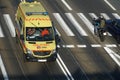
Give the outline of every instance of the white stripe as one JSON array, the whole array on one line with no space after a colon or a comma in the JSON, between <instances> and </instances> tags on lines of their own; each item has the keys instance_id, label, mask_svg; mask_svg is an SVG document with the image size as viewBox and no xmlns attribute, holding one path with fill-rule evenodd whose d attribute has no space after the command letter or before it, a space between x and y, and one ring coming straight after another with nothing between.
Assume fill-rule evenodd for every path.
<instances>
[{"instance_id":1,"label":"white stripe","mask_svg":"<svg viewBox=\"0 0 120 80\"><path fill-rule=\"evenodd\" d=\"M86 48L88 46L84 45L77 45L78 48Z\"/></svg>"},{"instance_id":2,"label":"white stripe","mask_svg":"<svg viewBox=\"0 0 120 80\"><path fill-rule=\"evenodd\" d=\"M114 10L116 10L107 0L103 0Z\"/></svg>"},{"instance_id":3,"label":"white stripe","mask_svg":"<svg viewBox=\"0 0 120 80\"><path fill-rule=\"evenodd\" d=\"M66 48L74 48L76 46L72 45L65 45Z\"/></svg>"},{"instance_id":4,"label":"white stripe","mask_svg":"<svg viewBox=\"0 0 120 80\"><path fill-rule=\"evenodd\" d=\"M61 26L68 36L74 36L74 35L68 26L59 14L60 13L53 13L54 16Z\"/></svg>"},{"instance_id":5,"label":"white stripe","mask_svg":"<svg viewBox=\"0 0 120 80\"><path fill-rule=\"evenodd\" d=\"M110 17L105 13L100 13L106 20L110 20Z\"/></svg>"},{"instance_id":6,"label":"white stripe","mask_svg":"<svg viewBox=\"0 0 120 80\"><path fill-rule=\"evenodd\" d=\"M90 21L85 17L83 13L77 13L77 14L82 20L86 25L92 33L93 35L94 33L94 27Z\"/></svg>"},{"instance_id":7,"label":"white stripe","mask_svg":"<svg viewBox=\"0 0 120 80\"><path fill-rule=\"evenodd\" d=\"M67 78L68 80L74 80L74 78L72 76L70 72L64 63L60 56L58 53L57 55L59 60L59 59L63 67L66 71L68 75L67 75ZM70 77L69 79L68 76ZM70 79L71 78L71 79Z\"/></svg>"},{"instance_id":8,"label":"white stripe","mask_svg":"<svg viewBox=\"0 0 120 80\"><path fill-rule=\"evenodd\" d=\"M0 56L0 66L4 79L5 80L9 80L5 67L2 60L1 55Z\"/></svg>"},{"instance_id":9,"label":"white stripe","mask_svg":"<svg viewBox=\"0 0 120 80\"><path fill-rule=\"evenodd\" d=\"M120 16L116 13L112 13L112 14L116 19L120 19Z\"/></svg>"},{"instance_id":10,"label":"white stripe","mask_svg":"<svg viewBox=\"0 0 120 80\"><path fill-rule=\"evenodd\" d=\"M117 47L117 45L115 44L107 44L104 46L109 47Z\"/></svg>"},{"instance_id":11,"label":"white stripe","mask_svg":"<svg viewBox=\"0 0 120 80\"><path fill-rule=\"evenodd\" d=\"M67 48L75 48L75 46L73 45L66 45Z\"/></svg>"},{"instance_id":12,"label":"white stripe","mask_svg":"<svg viewBox=\"0 0 120 80\"><path fill-rule=\"evenodd\" d=\"M57 45L58 48L60 48L60 45Z\"/></svg>"},{"instance_id":13,"label":"white stripe","mask_svg":"<svg viewBox=\"0 0 120 80\"><path fill-rule=\"evenodd\" d=\"M15 37L15 28L9 14L3 14L3 16L8 27L8 28L10 31L12 37Z\"/></svg>"},{"instance_id":14,"label":"white stripe","mask_svg":"<svg viewBox=\"0 0 120 80\"><path fill-rule=\"evenodd\" d=\"M86 32L85 32L81 26L76 20L71 13L65 13L65 14L71 22L75 27L78 32L83 36L88 36Z\"/></svg>"},{"instance_id":15,"label":"white stripe","mask_svg":"<svg viewBox=\"0 0 120 80\"><path fill-rule=\"evenodd\" d=\"M101 45L99 44L93 44L90 46L95 47L101 47Z\"/></svg>"},{"instance_id":16,"label":"white stripe","mask_svg":"<svg viewBox=\"0 0 120 80\"><path fill-rule=\"evenodd\" d=\"M0 37L4 37L3 30L2 32L1 24L0 26Z\"/></svg>"},{"instance_id":17,"label":"white stripe","mask_svg":"<svg viewBox=\"0 0 120 80\"><path fill-rule=\"evenodd\" d=\"M63 48L67 47L65 46L67 45L62 45Z\"/></svg>"},{"instance_id":18,"label":"white stripe","mask_svg":"<svg viewBox=\"0 0 120 80\"><path fill-rule=\"evenodd\" d=\"M95 15L97 14L91 13L88 14L92 17L93 20L93 18L97 19L99 18Z\"/></svg>"},{"instance_id":19,"label":"white stripe","mask_svg":"<svg viewBox=\"0 0 120 80\"><path fill-rule=\"evenodd\" d=\"M70 80L67 74L61 64L57 58L56 60L57 62L63 72L67 78L67 80Z\"/></svg>"},{"instance_id":20,"label":"white stripe","mask_svg":"<svg viewBox=\"0 0 120 80\"><path fill-rule=\"evenodd\" d=\"M61 35L57 29L55 29L58 35L61 36Z\"/></svg>"},{"instance_id":21,"label":"white stripe","mask_svg":"<svg viewBox=\"0 0 120 80\"><path fill-rule=\"evenodd\" d=\"M61 0L69 10L73 10L72 9L67 3L65 0Z\"/></svg>"},{"instance_id":22,"label":"white stripe","mask_svg":"<svg viewBox=\"0 0 120 80\"><path fill-rule=\"evenodd\" d=\"M111 57L118 65L120 68L120 63L116 57L113 55L116 54L116 53L107 47L104 47L104 48L106 51Z\"/></svg>"},{"instance_id":23,"label":"white stripe","mask_svg":"<svg viewBox=\"0 0 120 80\"><path fill-rule=\"evenodd\" d=\"M119 60L120 58L120 54L119 56L116 52L116 54L114 54Z\"/></svg>"}]
</instances>

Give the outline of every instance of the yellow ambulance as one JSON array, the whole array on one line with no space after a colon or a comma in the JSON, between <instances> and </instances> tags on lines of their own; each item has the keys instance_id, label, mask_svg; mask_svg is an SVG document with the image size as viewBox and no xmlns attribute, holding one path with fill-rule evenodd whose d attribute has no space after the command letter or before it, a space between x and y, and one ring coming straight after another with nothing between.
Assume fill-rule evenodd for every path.
<instances>
[{"instance_id":1,"label":"yellow ambulance","mask_svg":"<svg viewBox=\"0 0 120 80\"><path fill-rule=\"evenodd\" d=\"M42 5L41 3L36 1L32 2L22 1L19 5L16 13L16 17L15 19L17 24L16 29L16 41L20 44L22 48L24 53L24 57L25 61L41 62L54 61L56 60L58 51L57 44L58 44L60 40L52 21L51 20L48 13Z\"/></svg>"}]
</instances>

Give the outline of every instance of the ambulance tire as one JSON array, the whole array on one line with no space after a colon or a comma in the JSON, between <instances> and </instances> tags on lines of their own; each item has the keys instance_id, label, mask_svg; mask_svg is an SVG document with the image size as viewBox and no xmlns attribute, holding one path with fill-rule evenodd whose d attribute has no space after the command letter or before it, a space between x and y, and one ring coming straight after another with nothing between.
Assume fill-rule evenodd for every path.
<instances>
[{"instance_id":1,"label":"ambulance tire","mask_svg":"<svg viewBox=\"0 0 120 80\"><path fill-rule=\"evenodd\" d=\"M57 57L57 54L56 54L51 58L51 61L54 61L52 62L56 61Z\"/></svg>"},{"instance_id":2,"label":"ambulance tire","mask_svg":"<svg viewBox=\"0 0 120 80\"><path fill-rule=\"evenodd\" d=\"M26 56L24 52L23 54L23 59L24 63L27 62Z\"/></svg>"}]
</instances>

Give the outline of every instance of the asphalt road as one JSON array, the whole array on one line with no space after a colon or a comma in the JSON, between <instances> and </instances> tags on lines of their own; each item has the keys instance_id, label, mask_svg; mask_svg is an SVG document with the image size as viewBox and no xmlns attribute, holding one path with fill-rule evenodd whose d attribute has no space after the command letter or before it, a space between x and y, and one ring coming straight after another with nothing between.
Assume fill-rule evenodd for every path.
<instances>
[{"instance_id":1,"label":"asphalt road","mask_svg":"<svg viewBox=\"0 0 120 80\"><path fill-rule=\"evenodd\" d=\"M98 37L97 37L93 34L91 29L91 25L87 25L86 22L90 21L91 23L92 18L91 13L96 14L94 15L99 16L102 12L103 16L105 14L109 16L111 18L115 18L112 13L116 13L119 14L119 6L114 5L118 5L117 1L113 1L109 0L111 4L113 4L117 10L113 10L103 1L105 0L91 0L93 1L87 0L64 0L52 0L39 0L47 10L48 11L51 18L54 22L54 24L59 33L60 33L61 43L59 46L59 54L66 67L66 69L62 64L62 69L60 65L63 62L58 63L58 61L54 62L43 63L33 62L24 62L23 59L23 55L21 47L15 41L15 37L12 37L11 33L5 20L4 16L5 14L9 14L14 25L15 26L17 26L15 22L15 15L17 7L20 1L18 0L0 0L0 25L4 35L3 37L0 37L0 54L3 61L3 62L2 66L0 62L1 69L0 74L0 80L7 80L6 77L10 80L70 80L120 80L120 67L110 55L106 48L108 48L116 53L120 54L120 46L112 36L108 36L104 42L101 42ZM3 68L1 67L4 65L7 75L3 74ZM73 33L69 33L68 29L65 29L67 25L72 32ZM66 23L66 25L60 24L64 22ZM88 19L86 21L85 17ZM62 18L62 20L58 19ZM83 34L84 32L85 30L85 34ZM67 4L64 3L66 2ZM68 4L69 6L66 5ZM82 29L79 28L81 27Z\"/></svg>"}]
</instances>

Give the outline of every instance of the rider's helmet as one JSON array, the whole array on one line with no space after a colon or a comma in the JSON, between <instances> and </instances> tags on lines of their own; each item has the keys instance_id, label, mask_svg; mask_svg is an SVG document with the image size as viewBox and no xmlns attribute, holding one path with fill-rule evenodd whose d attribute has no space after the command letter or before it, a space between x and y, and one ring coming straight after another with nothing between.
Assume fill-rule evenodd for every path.
<instances>
[{"instance_id":1,"label":"rider's helmet","mask_svg":"<svg viewBox=\"0 0 120 80\"><path fill-rule=\"evenodd\" d=\"M101 20L104 20L104 17L102 15L98 18Z\"/></svg>"},{"instance_id":2,"label":"rider's helmet","mask_svg":"<svg viewBox=\"0 0 120 80\"><path fill-rule=\"evenodd\" d=\"M98 18L100 19L104 19L104 17L102 15Z\"/></svg>"}]
</instances>

